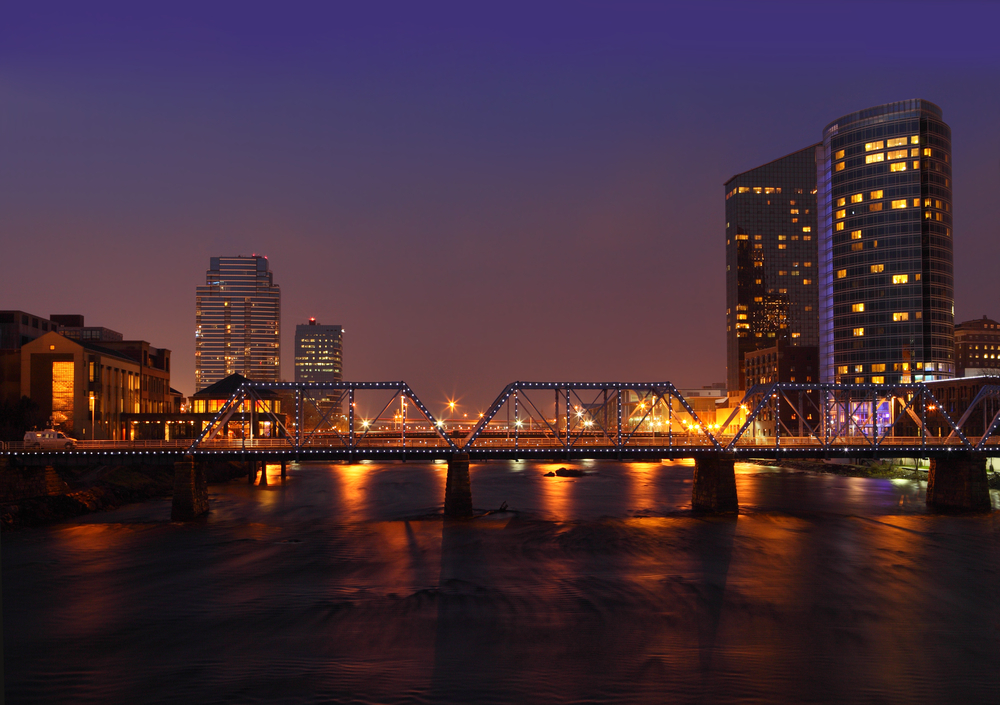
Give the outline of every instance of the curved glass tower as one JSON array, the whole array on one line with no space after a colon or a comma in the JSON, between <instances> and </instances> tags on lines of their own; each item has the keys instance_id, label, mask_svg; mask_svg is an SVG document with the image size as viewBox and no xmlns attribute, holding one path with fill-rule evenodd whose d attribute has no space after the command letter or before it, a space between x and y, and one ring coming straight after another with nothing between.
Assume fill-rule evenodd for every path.
<instances>
[{"instance_id":1,"label":"curved glass tower","mask_svg":"<svg viewBox=\"0 0 1000 705\"><path fill-rule=\"evenodd\" d=\"M938 106L923 100L908 100L882 105L846 115L826 127L823 133L823 158L818 160L819 222L821 378L823 382L894 384L954 377L954 317L951 170L951 134Z\"/></svg>"}]
</instances>

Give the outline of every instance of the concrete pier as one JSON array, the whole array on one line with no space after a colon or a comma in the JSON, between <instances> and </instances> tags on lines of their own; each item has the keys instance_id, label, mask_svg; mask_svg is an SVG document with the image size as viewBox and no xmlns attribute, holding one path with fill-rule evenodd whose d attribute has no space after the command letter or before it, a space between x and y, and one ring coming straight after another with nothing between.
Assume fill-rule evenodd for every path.
<instances>
[{"instance_id":1,"label":"concrete pier","mask_svg":"<svg viewBox=\"0 0 1000 705\"><path fill-rule=\"evenodd\" d=\"M287 461L282 460L280 464L281 472L281 479L283 483L286 479L286 473Z\"/></svg>"},{"instance_id":2,"label":"concrete pier","mask_svg":"<svg viewBox=\"0 0 1000 705\"><path fill-rule=\"evenodd\" d=\"M696 457L692 496L692 506L695 511L718 513L737 513L739 508L735 482L734 465L735 461L733 454L704 455Z\"/></svg>"},{"instance_id":3,"label":"concrete pier","mask_svg":"<svg viewBox=\"0 0 1000 705\"><path fill-rule=\"evenodd\" d=\"M187 455L183 460L174 462L175 479L171 515L171 521L189 521L205 513L209 510L207 487L204 471L200 464L196 463L193 456Z\"/></svg>"},{"instance_id":4,"label":"concrete pier","mask_svg":"<svg viewBox=\"0 0 1000 705\"><path fill-rule=\"evenodd\" d=\"M986 462L984 458L976 458L968 454L958 452L946 458L931 458L930 463L926 496L927 505L938 508L986 512L992 511L986 469Z\"/></svg>"},{"instance_id":5,"label":"concrete pier","mask_svg":"<svg viewBox=\"0 0 1000 705\"><path fill-rule=\"evenodd\" d=\"M455 453L449 458L446 484L445 507L445 518L469 518L473 516L470 478L469 471L469 455L465 453Z\"/></svg>"}]
</instances>

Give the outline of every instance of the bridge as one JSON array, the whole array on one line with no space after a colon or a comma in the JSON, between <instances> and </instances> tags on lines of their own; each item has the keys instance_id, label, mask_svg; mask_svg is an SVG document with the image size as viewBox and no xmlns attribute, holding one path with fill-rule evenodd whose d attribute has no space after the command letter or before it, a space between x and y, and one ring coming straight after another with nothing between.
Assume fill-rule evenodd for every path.
<instances>
[{"instance_id":1,"label":"bridge","mask_svg":"<svg viewBox=\"0 0 1000 705\"><path fill-rule=\"evenodd\" d=\"M404 381L317 384L246 382L238 388L194 439L163 441L81 441L71 448L30 448L18 443L5 444L0 454L16 462L100 461L109 458L173 457L186 468L211 457L246 461L252 479L261 463L294 461L321 460L358 461L362 460L449 461L446 515L471 515L469 462L497 460L604 460L695 459L694 508L710 511L737 511L733 462L740 458L930 458L928 502L937 506L990 509L984 459L1000 453L1000 385L986 385L961 408L957 419L925 384L867 385L773 383L752 387L724 421L718 421L714 408L703 418L671 382L514 382L506 386L480 418L465 423L438 419ZM278 412L274 401L282 398L291 412Z\"/></svg>"}]
</instances>

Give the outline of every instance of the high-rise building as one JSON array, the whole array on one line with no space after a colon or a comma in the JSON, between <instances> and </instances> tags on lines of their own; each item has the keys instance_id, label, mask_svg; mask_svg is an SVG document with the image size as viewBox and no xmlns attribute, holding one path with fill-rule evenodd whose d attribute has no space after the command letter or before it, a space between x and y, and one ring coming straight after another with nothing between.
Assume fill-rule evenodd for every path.
<instances>
[{"instance_id":1,"label":"high-rise building","mask_svg":"<svg viewBox=\"0 0 1000 705\"><path fill-rule=\"evenodd\" d=\"M782 338L791 346L818 346L818 279L816 161L820 145L813 145L731 178L726 184L726 209L727 387L731 396L745 389L745 357L747 352L772 347Z\"/></svg>"},{"instance_id":2,"label":"high-rise building","mask_svg":"<svg viewBox=\"0 0 1000 705\"><path fill-rule=\"evenodd\" d=\"M310 318L307 324L296 325L295 344L295 382L300 383L322 383L341 382L343 378L342 371L342 327L338 325L319 325L315 318Z\"/></svg>"},{"instance_id":3,"label":"high-rise building","mask_svg":"<svg viewBox=\"0 0 1000 705\"><path fill-rule=\"evenodd\" d=\"M823 131L823 157L818 166L820 225L820 337L822 382L893 384L950 378L955 374L951 173L951 134L938 106L923 100L909 100L882 105L846 115L829 124Z\"/></svg>"},{"instance_id":4,"label":"high-rise building","mask_svg":"<svg viewBox=\"0 0 1000 705\"><path fill-rule=\"evenodd\" d=\"M205 285L196 288L196 392L237 372L252 381L277 382L280 378L280 287L276 285L266 256L211 257Z\"/></svg>"}]
</instances>

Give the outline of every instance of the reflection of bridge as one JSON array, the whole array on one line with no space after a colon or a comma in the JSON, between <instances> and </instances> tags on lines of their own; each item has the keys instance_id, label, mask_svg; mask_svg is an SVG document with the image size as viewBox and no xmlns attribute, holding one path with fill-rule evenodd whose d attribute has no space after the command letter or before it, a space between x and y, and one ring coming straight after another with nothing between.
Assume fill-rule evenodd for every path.
<instances>
[{"instance_id":1,"label":"reflection of bridge","mask_svg":"<svg viewBox=\"0 0 1000 705\"><path fill-rule=\"evenodd\" d=\"M722 423L717 421L714 408L700 415L671 383L513 383L507 386L471 429L450 429L432 414L405 382L313 384L247 382L236 391L194 441L85 442L68 451L30 450L13 443L5 452L8 456L78 457L168 455L243 459L253 463L295 460L446 459L460 469L464 463L466 489L468 461L500 459L696 459L694 505L712 509L736 509L732 462L737 457L846 457L850 458L931 457L928 502L973 507L989 506L984 460L991 452L1000 455L1000 385L986 385L960 410L957 420L924 383L890 385L771 384L753 387ZM272 413L260 394L281 393L292 410L282 416ZM313 400L320 389L341 403L318 406ZM267 416L271 437L259 438L260 420ZM379 411L359 418L358 408Z\"/></svg>"}]
</instances>

